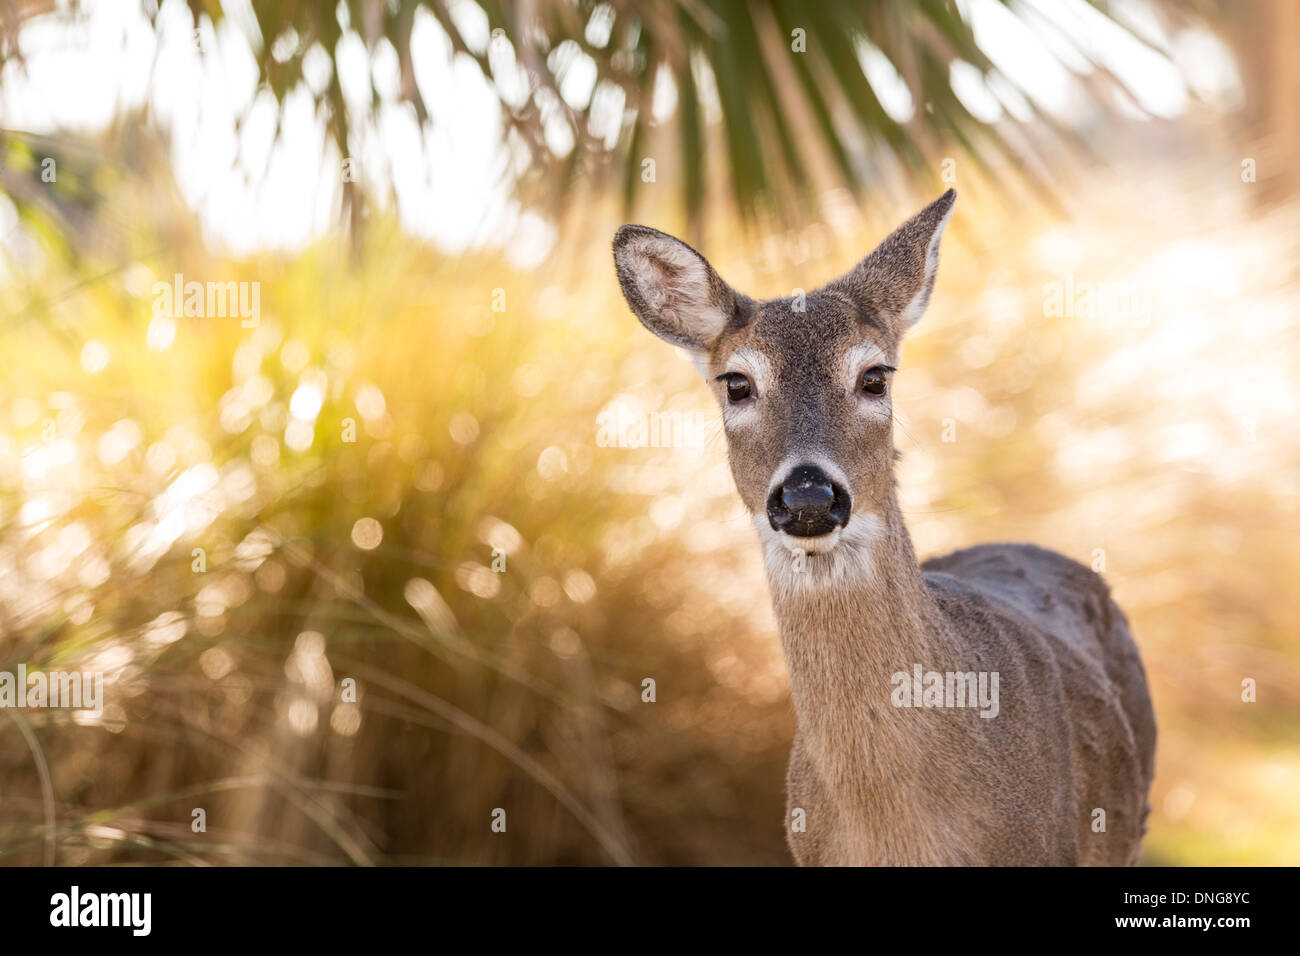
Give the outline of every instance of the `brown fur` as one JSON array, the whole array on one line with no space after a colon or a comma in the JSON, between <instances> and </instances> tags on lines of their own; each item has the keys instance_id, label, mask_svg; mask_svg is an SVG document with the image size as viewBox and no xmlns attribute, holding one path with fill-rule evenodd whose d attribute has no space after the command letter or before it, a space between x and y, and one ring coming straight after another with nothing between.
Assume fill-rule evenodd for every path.
<instances>
[{"instance_id":1,"label":"brown fur","mask_svg":"<svg viewBox=\"0 0 1300 956\"><path fill-rule=\"evenodd\" d=\"M924 309L934 284L939 238L956 196L951 190L897 230L847 276L808 296L804 312L793 299L756 302L731 290L698 253L669 236L636 225L622 228L615 240L615 264L629 304L651 332L694 352L723 408L733 475L743 502L756 516L798 717L787 780L790 848L800 864L1131 864L1139 854L1154 763L1155 720L1141 663L1125 619L1099 575L1058 554L1029 545L982 545L918 565L894 492L891 402L854 391L858 364L896 365L902 336ZM783 469L804 461L826 463L852 492L852 518L833 541L793 538L766 527L764 501ZM998 672L1000 712L990 720L973 708L908 708L891 704L892 676L920 663L927 672ZM739 369L756 383L754 400L732 407L717 376ZM1105 831L1092 829L1097 809L1105 810ZM799 810L805 814L806 830L790 827Z\"/></svg>"}]
</instances>

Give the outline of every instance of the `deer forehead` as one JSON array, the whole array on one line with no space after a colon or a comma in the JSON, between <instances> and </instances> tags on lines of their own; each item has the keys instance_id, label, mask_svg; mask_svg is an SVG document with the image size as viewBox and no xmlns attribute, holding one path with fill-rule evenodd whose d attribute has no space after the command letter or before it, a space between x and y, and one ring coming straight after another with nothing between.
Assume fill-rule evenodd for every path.
<instances>
[{"instance_id":1,"label":"deer forehead","mask_svg":"<svg viewBox=\"0 0 1300 956\"><path fill-rule=\"evenodd\" d=\"M761 388L774 386L780 380L853 381L865 368L889 362L890 346L878 329L845 311L814 308L810 301L807 312L796 311L789 300L763 304L751 320L721 341L714 357L718 372L738 372L746 375Z\"/></svg>"}]
</instances>

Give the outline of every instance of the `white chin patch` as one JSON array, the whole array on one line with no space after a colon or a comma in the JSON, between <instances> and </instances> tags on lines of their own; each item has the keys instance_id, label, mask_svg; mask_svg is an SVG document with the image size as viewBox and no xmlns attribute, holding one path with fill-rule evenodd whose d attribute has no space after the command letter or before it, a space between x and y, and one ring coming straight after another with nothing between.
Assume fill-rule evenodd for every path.
<instances>
[{"instance_id":1,"label":"white chin patch","mask_svg":"<svg viewBox=\"0 0 1300 956\"><path fill-rule=\"evenodd\" d=\"M781 591L839 586L849 587L865 583L875 576L875 545L884 532L884 523L879 516L869 513L854 513L846 526L817 537L795 537L772 529L766 515L755 515L755 523L763 547L765 563L771 585Z\"/></svg>"}]
</instances>

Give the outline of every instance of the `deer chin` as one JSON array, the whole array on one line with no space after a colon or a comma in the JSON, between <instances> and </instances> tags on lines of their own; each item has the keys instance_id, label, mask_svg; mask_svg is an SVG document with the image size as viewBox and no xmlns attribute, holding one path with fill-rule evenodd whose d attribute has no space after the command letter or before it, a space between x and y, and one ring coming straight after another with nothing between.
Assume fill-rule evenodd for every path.
<instances>
[{"instance_id":1,"label":"deer chin","mask_svg":"<svg viewBox=\"0 0 1300 956\"><path fill-rule=\"evenodd\" d=\"M823 555L828 554L839 544L844 528L838 527L828 533L816 536L798 536L790 535L784 532L775 532L782 545L796 557L801 551L804 555Z\"/></svg>"},{"instance_id":2,"label":"deer chin","mask_svg":"<svg viewBox=\"0 0 1300 956\"><path fill-rule=\"evenodd\" d=\"M797 537L773 530L765 515L755 516L755 523L762 545L770 583L780 593L788 594L813 589L860 586L873 579L875 572L875 545L884 533L884 523L878 515L871 513L854 513L846 526L825 535L813 537Z\"/></svg>"}]
</instances>

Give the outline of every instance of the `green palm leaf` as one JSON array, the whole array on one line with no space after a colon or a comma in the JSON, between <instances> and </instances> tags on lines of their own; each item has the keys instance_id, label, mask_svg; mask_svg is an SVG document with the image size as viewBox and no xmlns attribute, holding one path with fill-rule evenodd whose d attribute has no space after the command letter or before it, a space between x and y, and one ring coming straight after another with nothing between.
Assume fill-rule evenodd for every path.
<instances>
[{"instance_id":1,"label":"green palm leaf","mask_svg":"<svg viewBox=\"0 0 1300 956\"><path fill-rule=\"evenodd\" d=\"M617 170L624 204L634 205L646 190L640 174L644 159L675 144L681 161L670 182L690 219L698 223L707 201L705 153L719 149L733 198L744 217L770 212L791 220L813 189L841 184L859 196L876 183L883 164L932 182L939 161L955 148L991 169L997 156L1003 169L1024 167L1007 139L1013 119L989 126L970 114L949 83L949 67L959 59L988 74L994 68L978 45L963 5L949 0L649 0L635 4L627 0L478 0L477 11L494 37L508 39L517 67L528 72L530 92L522 102L502 100L505 136L522 144L530 160L514 185L560 204L574 184L605 182L605 170ZM412 106L421 124L433 122L416 80L411 35L421 17L431 17L447 36L456 55L472 60L490 83L502 67L470 24L473 0L269 0L252 5L255 30L244 26L259 69L259 84L281 103L303 83L305 57L323 49L334 67L324 88L314 92L316 107L341 155L353 154L352 132L371 121L380 99L369 76L370 98L361 106L345 99L338 66L339 41L354 32L372 52L386 42L396 51L400 70L399 99ZM625 97L622 133L612 145L592 132L598 96L579 106L564 103L561 74L577 55L595 65L596 86L617 86ZM911 118L893 116L863 70L863 48L878 51L898 73L914 104ZM47 12L48 3L19 4L0 24L0 61L20 55L15 37L23 15ZM654 123L651 106L662 73L674 86L678 105L668 123ZM188 0L194 22L219 24L230 14L223 0ZM356 183L344 183L344 207L354 227L361 222L363 197ZM574 147L559 156L547 143L547 123L566 125ZM1035 114L1035 130L1070 137L1051 118Z\"/></svg>"}]
</instances>

